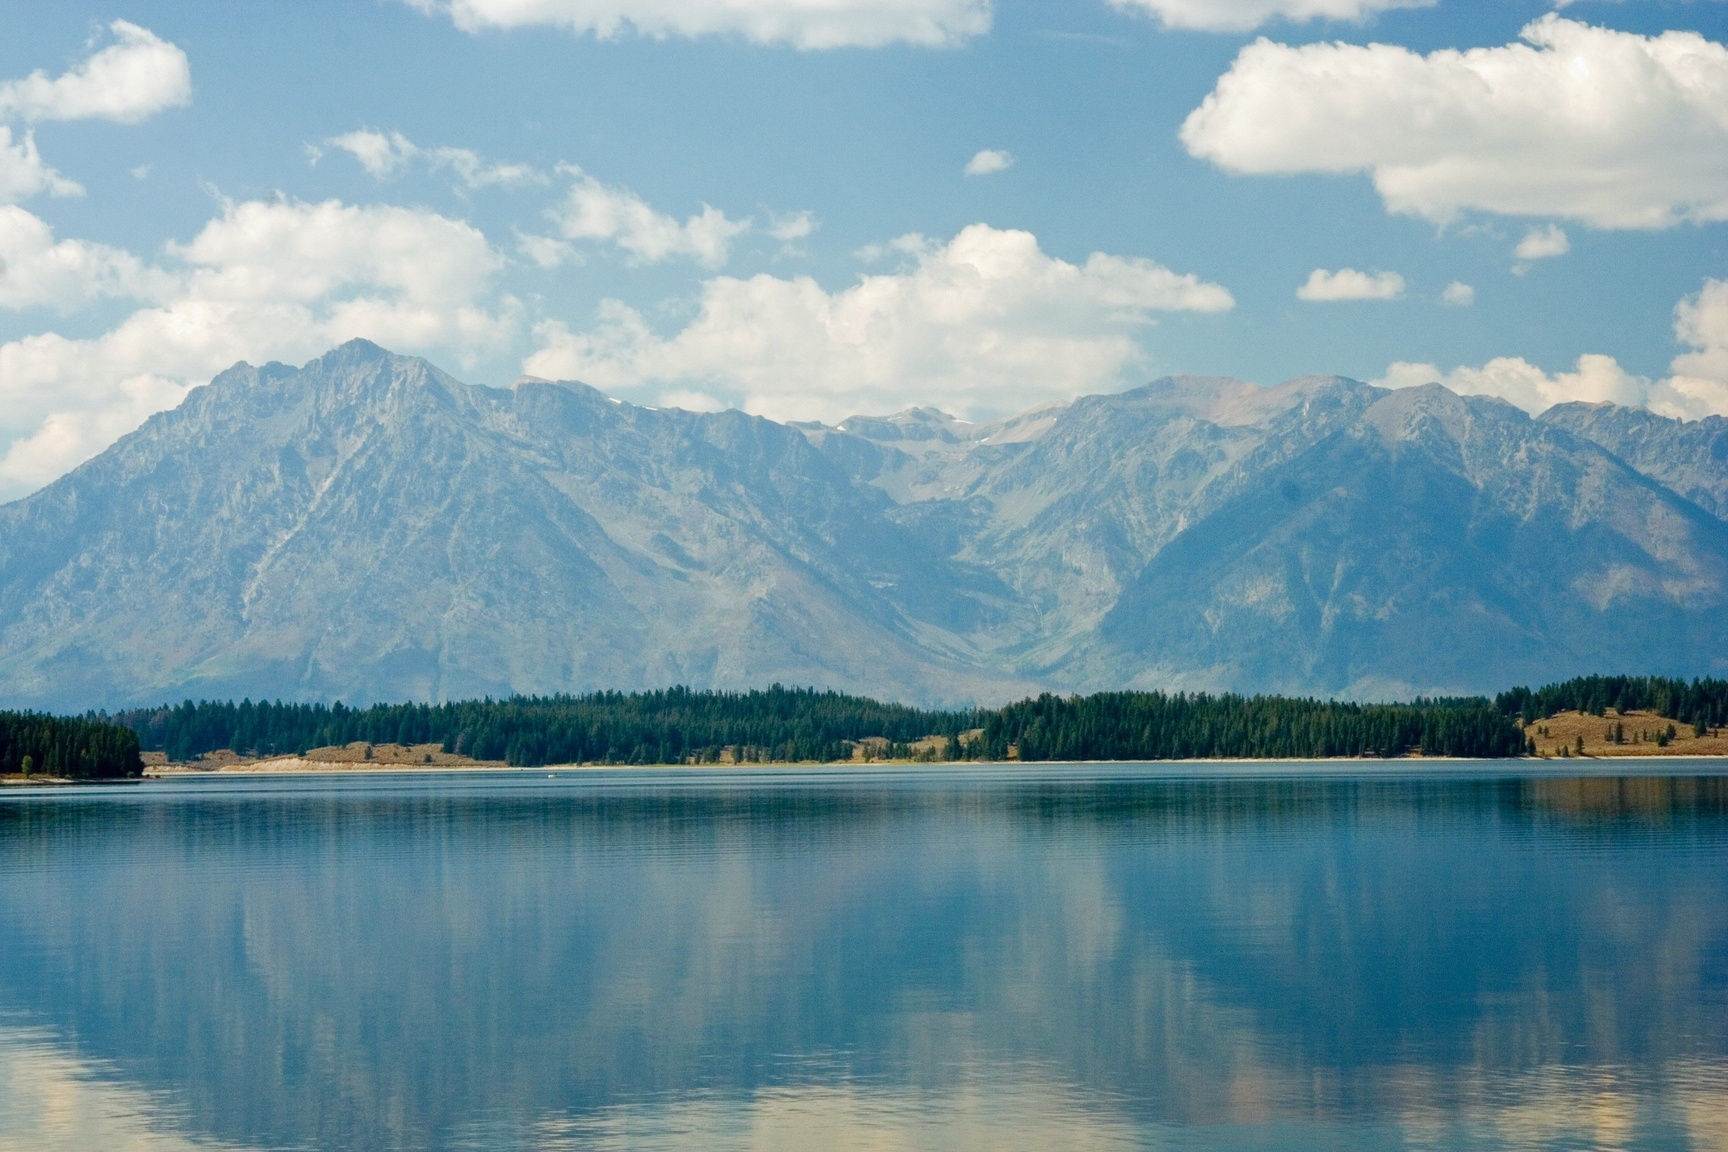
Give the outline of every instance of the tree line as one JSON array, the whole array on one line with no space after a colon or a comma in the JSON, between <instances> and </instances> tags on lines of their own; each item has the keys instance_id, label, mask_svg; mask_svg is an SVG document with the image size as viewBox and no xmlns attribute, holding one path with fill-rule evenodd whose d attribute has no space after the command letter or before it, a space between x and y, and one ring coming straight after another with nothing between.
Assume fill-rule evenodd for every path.
<instances>
[{"instance_id":1,"label":"tree line","mask_svg":"<svg viewBox=\"0 0 1728 1152\"><path fill-rule=\"evenodd\" d=\"M874 737L888 742L871 759L912 758L914 742L936 735L943 759L1117 760L1393 757L1411 754L1475 757L1519 756L1531 750L1522 728L1565 711L1592 713L1647 711L1706 730L1728 726L1728 680L1591 675L1540 687L1511 689L1494 697L1418 699L1405 704L1370 704L1234 694L1121 692L1069 697L1047 694L994 709L927 710L834 692L778 686L746 692L697 691L688 688L475 700L440 704L378 704L367 707L258 701L206 701L76 717L0 712L0 771L85 779L136 776L141 748L181 762L221 748L258 756L303 754L313 748L354 743L437 744L450 753L526 767L555 763L609 764L838 761L852 759L856 743Z\"/></svg>"},{"instance_id":2,"label":"tree line","mask_svg":"<svg viewBox=\"0 0 1728 1152\"><path fill-rule=\"evenodd\" d=\"M137 777L142 771L139 736L131 728L94 717L60 717L37 713L0 712L0 774L21 774L74 779L92 779Z\"/></svg>"},{"instance_id":3,"label":"tree line","mask_svg":"<svg viewBox=\"0 0 1728 1152\"><path fill-rule=\"evenodd\" d=\"M1689 682L1676 678L1590 675L1548 685L1533 691L1523 686L1498 694L1495 704L1502 714L1519 718L1527 725L1569 710L1603 717L1609 709L1621 713L1645 711L1692 725L1700 731L1728 725L1728 680L1699 678Z\"/></svg>"},{"instance_id":4,"label":"tree line","mask_svg":"<svg viewBox=\"0 0 1728 1152\"><path fill-rule=\"evenodd\" d=\"M379 704L364 708L317 704L207 701L123 712L114 719L136 733L143 746L180 762L219 748L261 756L303 754L312 748L355 743L440 744L445 752L528 767L554 763L714 763L726 749L730 758L748 761L830 761L851 758L853 741L876 735L902 745L929 735L954 735L980 724L980 712L930 711L838 693L777 686L746 692L697 691L682 687L648 692L513 697L438 704Z\"/></svg>"},{"instance_id":5,"label":"tree line","mask_svg":"<svg viewBox=\"0 0 1728 1152\"><path fill-rule=\"evenodd\" d=\"M1525 755L1531 749L1523 730L1485 699L1419 700L1409 704L1361 704L1275 697L1144 692L1125 692L1066 698L1048 694L1007 706L986 715L981 742L984 757L1001 760L1012 751L1022 760L1144 760L1224 758L1259 759L1402 756L1416 751L1426 755L1499 758Z\"/></svg>"},{"instance_id":6,"label":"tree line","mask_svg":"<svg viewBox=\"0 0 1728 1152\"><path fill-rule=\"evenodd\" d=\"M302 703L209 701L122 712L114 720L137 734L142 747L181 762L220 748L257 756L302 755L312 748L353 743L439 744L445 752L526 767L558 763L610 764L839 761L853 758L855 742L877 737L888 742L875 758L912 758L914 741L939 736L943 759L1100 759L1393 757L1418 751L1430 755L1496 757L1524 755L1528 743L1510 716L1483 698L1420 700L1407 704L1369 705L1277 697L1141 692L1063 697L1048 694L997 709L925 710L827 691L778 687L747 692L698 691L686 688L630 693L612 692L429 704L379 704L364 708Z\"/></svg>"}]
</instances>

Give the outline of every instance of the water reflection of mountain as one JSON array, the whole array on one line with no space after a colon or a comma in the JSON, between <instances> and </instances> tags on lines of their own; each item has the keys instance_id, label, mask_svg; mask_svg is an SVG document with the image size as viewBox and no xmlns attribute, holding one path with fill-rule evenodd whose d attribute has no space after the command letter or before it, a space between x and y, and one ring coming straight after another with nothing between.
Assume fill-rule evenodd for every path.
<instances>
[{"instance_id":1,"label":"water reflection of mountain","mask_svg":"<svg viewBox=\"0 0 1728 1152\"><path fill-rule=\"evenodd\" d=\"M1545 1070L1714 1065L1728 1055L1728 809L1725 782L1411 781L1283 780L672 789L389 785L336 793L298 784L238 795L188 788L0 804L0 913L11 934L0 960L0 1003L147 1090L172 1094L194 1134L239 1144L389 1147L449 1146L467 1133L557 1116L578 1127L654 1101L802 1092L917 1092L951 1098L994 1068L1088 1100L1134 1124L1238 1124L1463 1116L1500 1083L1540 1083ZM1645 1126L1676 1122L1673 1102L1648 1106Z\"/></svg>"}]
</instances>

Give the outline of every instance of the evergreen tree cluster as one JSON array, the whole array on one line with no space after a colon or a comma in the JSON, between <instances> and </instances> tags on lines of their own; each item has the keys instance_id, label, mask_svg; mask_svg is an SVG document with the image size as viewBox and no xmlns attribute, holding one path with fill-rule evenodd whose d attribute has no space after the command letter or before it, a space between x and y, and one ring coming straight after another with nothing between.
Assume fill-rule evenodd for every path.
<instances>
[{"instance_id":1,"label":"evergreen tree cluster","mask_svg":"<svg viewBox=\"0 0 1728 1152\"><path fill-rule=\"evenodd\" d=\"M1520 717L1526 725L1568 710L1602 716L1610 709L1622 714L1644 710L1693 725L1697 733L1728 725L1728 680L1702 678L1691 681L1658 677L1612 676L1587 676L1545 686L1535 691L1523 686L1498 694L1495 705L1503 715Z\"/></svg>"},{"instance_id":2,"label":"evergreen tree cluster","mask_svg":"<svg viewBox=\"0 0 1728 1152\"><path fill-rule=\"evenodd\" d=\"M1427 755L1471 757L1517 757L1529 751L1526 737L1510 719L1481 699L1367 705L1307 699L1150 693L1103 693L1070 699L1047 694L987 714L979 753L992 760L1006 757L1012 745L1022 760L1153 760L1195 758L1261 758L1394 757L1417 751Z\"/></svg>"},{"instance_id":3,"label":"evergreen tree cluster","mask_svg":"<svg viewBox=\"0 0 1728 1152\"><path fill-rule=\"evenodd\" d=\"M850 741L877 735L902 745L931 734L950 735L978 725L977 713L928 711L825 691L776 687L742 693L695 691L685 688L636 693L603 692L577 696L522 697L441 704L380 704L365 708L272 702L193 702L121 713L115 720L135 732L146 750L161 750L178 762L221 748L252 755L298 755L312 748L353 743L440 744L446 752L525 767L556 763L716 763L726 748L744 762L845 760L852 756Z\"/></svg>"},{"instance_id":4,"label":"evergreen tree cluster","mask_svg":"<svg viewBox=\"0 0 1728 1152\"><path fill-rule=\"evenodd\" d=\"M439 744L446 752L527 767L555 763L719 763L723 757L741 762L832 761L852 759L853 742L879 738L866 747L866 759L912 759L912 742L929 735L947 737L943 759L1026 759L1318 758L1341 756L1399 756L1415 750L1431 755L1499 757L1525 754L1527 741L1508 715L1481 698L1418 700L1408 704L1368 705L1284 698L1117 692L1069 699L1048 694L994 710L928 711L830 692L777 687L744 693L670 690L352 708L318 704L203 702L123 713L115 719L137 733L142 746L181 761L221 748L261 756L301 754L312 748L353 743Z\"/></svg>"},{"instance_id":5,"label":"evergreen tree cluster","mask_svg":"<svg viewBox=\"0 0 1728 1152\"><path fill-rule=\"evenodd\" d=\"M0 774L30 773L50 777L89 779L137 777L142 771L138 736L129 728L90 717L58 717L36 713L0 712Z\"/></svg>"}]
</instances>

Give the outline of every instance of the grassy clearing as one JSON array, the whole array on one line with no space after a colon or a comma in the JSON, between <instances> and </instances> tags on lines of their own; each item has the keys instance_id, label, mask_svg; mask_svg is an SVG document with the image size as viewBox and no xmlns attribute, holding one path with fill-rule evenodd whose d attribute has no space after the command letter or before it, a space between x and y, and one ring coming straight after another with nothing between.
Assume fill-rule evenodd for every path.
<instances>
[{"instance_id":1,"label":"grassy clearing","mask_svg":"<svg viewBox=\"0 0 1728 1152\"><path fill-rule=\"evenodd\" d=\"M1526 735L1535 742L1538 756L1557 757L1562 755L1596 757L1637 756L1728 756L1728 728L1709 729L1700 737L1692 725L1648 711L1619 712L1608 708L1602 716L1576 711L1564 711L1526 726Z\"/></svg>"}]
</instances>

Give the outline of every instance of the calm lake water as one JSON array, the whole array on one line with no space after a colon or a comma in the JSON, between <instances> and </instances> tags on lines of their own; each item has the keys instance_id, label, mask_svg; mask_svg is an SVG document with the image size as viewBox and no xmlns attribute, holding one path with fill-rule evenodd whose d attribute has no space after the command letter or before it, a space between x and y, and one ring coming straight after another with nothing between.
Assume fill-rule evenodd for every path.
<instances>
[{"instance_id":1,"label":"calm lake water","mask_svg":"<svg viewBox=\"0 0 1728 1152\"><path fill-rule=\"evenodd\" d=\"M563 774L192 781L0 795L0 1149L325 1149L1728 1149L1728 779L1518 777L1511 765L1475 765L1440 776L1161 776L1150 766L946 773Z\"/></svg>"}]
</instances>

